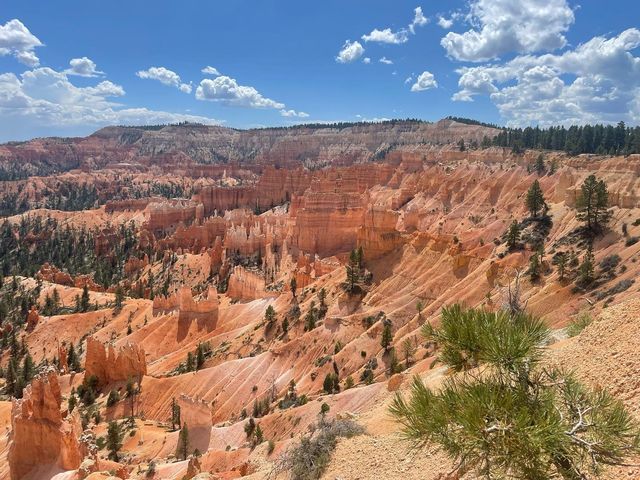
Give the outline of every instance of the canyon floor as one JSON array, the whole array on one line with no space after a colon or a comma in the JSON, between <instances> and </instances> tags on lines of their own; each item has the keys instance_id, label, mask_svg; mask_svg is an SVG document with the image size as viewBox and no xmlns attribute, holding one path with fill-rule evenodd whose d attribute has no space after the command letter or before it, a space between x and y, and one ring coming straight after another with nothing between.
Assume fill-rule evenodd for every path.
<instances>
[{"instance_id":1,"label":"canyon floor","mask_svg":"<svg viewBox=\"0 0 640 480\"><path fill-rule=\"evenodd\" d=\"M0 293L4 307L0 356L5 394L0 402L0 479L121 479L290 478L277 468L284 455L322 419L349 419L364 427L364 434L339 439L322 479L451 479L452 461L432 446L416 450L402 438L400 427L388 411L395 394L406 393L415 374L436 389L451 373L434 362L437 353L420 334L425 321L437 326L442 308L453 304L497 310L518 278L523 305L553 329L553 340L543 361L570 369L588 385L609 390L640 421L640 211L640 155L617 157L528 150L520 154L499 147L459 149L458 139L475 144L496 133L493 128L447 121L422 126L400 125L294 132L236 133L217 128L166 127L155 132L111 127L83 140L40 139L20 145L0 145L0 165L22 162L30 176L1 183L0 199L6 214L0 234L3 282ZM576 209L582 183L591 174L606 182L611 218L605 228L587 242ZM29 355L34 371L18 399L6 393L12 360L20 369ZM546 220L531 219L524 201L528 190L537 179L546 201ZM578 266L592 245L595 281L586 289L576 285ZM107 431L113 421L121 428L122 444L117 458L108 458ZM606 468L603 479L640 478L640 466ZM505 234L515 220L521 227L517 248L508 248ZM530 257L542 247L539 279L529 278ZM594 321L570 338L566 326L586 315ZM182 455L179 425L188 425L187 455ZM557 263L561 253L571 260L561 276ZM43 174L46 158L61 170ZM391 344L382 346L383 331L390 327Z\"/></svg>"}]
</instances>

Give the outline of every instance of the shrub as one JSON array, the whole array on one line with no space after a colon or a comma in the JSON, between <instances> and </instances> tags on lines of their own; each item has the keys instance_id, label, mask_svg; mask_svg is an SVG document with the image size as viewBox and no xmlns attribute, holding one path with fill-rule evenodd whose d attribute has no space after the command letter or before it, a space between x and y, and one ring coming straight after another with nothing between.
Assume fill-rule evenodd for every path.
<instances>
[{"instance_id":1,"label":"shrub","mask_svg":"<svg viewBox=\"0 0 640 480\"><path fill-rule=\"evenodd\" d=\"M584 330L587 326L591 324L593 320L592 316L587 312L582 312L566 327L566 332L569 337L573 337L576 336Z\"/></svg>"},{"instance_id":2,"label":"shrub","mask_svg":"<svg viewBox=\"0 0 640 480\"><path fill-rule=\"evenodd\" d=\"M617 254L613 254L605 257L600 261L599 266L602 271L607 272L614 270L617 267L621 260L621 257Z\"/></svg>"},{"instance_id":3,"label":"shrub","mask_svg":"<svg viewBox=\"0 0 640 480\"><path fill-rule=\"evenodd\" d=\"M120 396L117 390L111 390L108 397L106 404L107 407L111 407L115 405L120 400Z\"/></svg>"},{"instance_id":4,"label":"shrub","mask_svg":"<svg viewBox=\"0 0 640 480\"><path fill-rule=\"evenodd\" d=\"M332 421L322 421L310 435L302 437L298 444L287 450L274 466L276 475L282 472L288 471L294 480L317 480L321 477L330 461L332 453L336 446L338 438L349 438L364 433L363 427L350 420L336 420Z\"/></svg>"},{"instance_id":5,"label":"shrub","mask_svg":"<svg viewBox=\"0 0 640 480\"><path fill-rule=\"evenodd\" d=\"M625 245L627 247L635 245L640 240L639 237L635 236L631 236L633 237L630 237L626 240Z\"/></svg>"}]
</instances>

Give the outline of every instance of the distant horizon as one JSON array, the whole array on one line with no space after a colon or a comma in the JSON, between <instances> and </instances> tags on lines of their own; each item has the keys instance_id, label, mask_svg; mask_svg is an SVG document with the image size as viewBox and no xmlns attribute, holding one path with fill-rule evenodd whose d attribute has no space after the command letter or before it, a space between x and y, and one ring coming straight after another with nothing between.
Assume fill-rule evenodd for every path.
<instances>
[{"instance_id":1,"label":"distant horizon","mask_svg":"<svg viewBox=\"0 0 640 480\"><path fill-rule=\"evenodd\" d=\"M640 124L640 3L612 0L604 10L601 3L572 0L441 0L436 2L367 0L348 2L333 0L303 6L291 0L237 1L226 3L186 0L182 3L159 0L150 13L147 5L116 0L107 8L77 0L60 3L29 0L6 0L0 19L0 142L25 140L41 137L83 137L107 125L150 125L187 121L245 130L340 122L374 122L399 118L418 118L430 122L452 115L510 127L597 124Z\"/></svg>"}]
</instances>

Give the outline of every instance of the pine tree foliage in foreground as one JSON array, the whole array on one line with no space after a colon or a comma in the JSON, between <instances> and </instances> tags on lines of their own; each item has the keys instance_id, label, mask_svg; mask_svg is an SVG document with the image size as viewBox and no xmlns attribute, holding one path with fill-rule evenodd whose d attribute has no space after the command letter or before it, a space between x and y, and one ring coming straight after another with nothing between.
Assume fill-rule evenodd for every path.
<instances>
[{"instance_id":1,"label":"pine tree foliage in foreground","mask_svg":"<svg viewBox=\"0 0 640 480\"><path fill-rule=\"evenodd\" d=\"M638 428L622 404L605 391L588 389L570 374L558 369L545 369L540 364L543 343L549 332L540 320L524 314L495 313L455 306L443 310L442 326L436 329L427 325L423 333L436 341L440 351L439 360L460 374L447 380L440 391L429 390L419 378L415 378L408 399L397 394L390 411L402 425L407 439L419 447L432 443L439 445L456 463L459 474L473 470L484 478L511 478L539 480L553 478L584 480L598 475L604 465L621 465L627 456L640 451L640 436ZM482 365L482 369L468 372L477 365Z\"/></svg>"}]
</instances>

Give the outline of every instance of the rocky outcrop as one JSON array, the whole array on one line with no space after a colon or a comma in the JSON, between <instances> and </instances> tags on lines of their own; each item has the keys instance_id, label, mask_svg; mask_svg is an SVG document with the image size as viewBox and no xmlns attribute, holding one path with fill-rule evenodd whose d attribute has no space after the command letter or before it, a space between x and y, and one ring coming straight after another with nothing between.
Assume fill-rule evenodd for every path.
<instances>
[{"instance_id":1,"label":"rocky outcrop","mask_svg":"<svg viewBox=\"0 0 640 480\"><path fill-rule=\"evenodd\" d=\"M403 242L401 233L397 230L397 223L401 213L391 210L373 207L365 213L363 223L358 230L357 239L358 248L362 246L365 260L371 260L379 257L393 250L402 244Z\"/></svg>"},{"instance_id":2,"label":"rocky outcrop","mask_svg":"<svg viewBox=\"0 0 640 480\"><path fill-rule=\"evenodd\" d=\"M48 263L44 263L41 267L36 277L42 280L62 285L73 286L74 284L73 278L67 273L60 271L57 267L53 266Z\"/></svg>"},{"instance_id":3,"label":"rocky outcrop","mask_svg":"<svg viewBox=\"0 0 640 480\"><path fill-rule=\"evenodd\" d=\"M168 200L161 202L153 202L148 204L144 211L145 219L144 227L156 235L161 234L172 233L177 229L179 225L187 225L192 223L201 221L204 214L204 208L202 204L187 200L179 199L181 200Z\"/></svg>"},{"instance_id":4,"label":"rocky outcrop","mask_svg":"<svg viewBox=\"0 0 640 480\"><path fill-rule=\"evenodd\" d=\"M62 399L57 375L52 371L35 378L25 390L22 399L12 401L12 429L8 458L12 480L20 480L29 474L32 470L54 466L63 470L73 470L80 466L82 459L80 444L78 438L81 431L80 421L76 414L63 418L60 410Z\"/></svg>"},{"instance_id":5,"label":"rocky outcrop","mask_svg":"<svg viewBox=\"0 0 640 480\"><path fill-rule=\"evenodd\" d=\"M248 270L242 266L239 265L234 267L228 281L228 286L226 294L231 298L241 300L253 300L259 298L264 298L275 294L266 291L265 278L255 271Z\"/></svg>"},{"instance_id":6,"label":"rocky outcrop","mask_svg":"<svg viewBox=\"0 0 640 480\"><path fill-rule=\"evenodd\" d=\"M214 288L209 288L207 292L207 297L199 300L195 300L189 287L183 286L176 293L166 297L158 296L153 299L153 314L158 315L176 312L179 320L188 322L195 321L203 322L211 329L215 328L218 316L218 302L217 293Z\"/></svg>"},{"instance_id":7,"label":"rocky outcrop","mask_svg":"<svg viewBox=\"0 0 640 480\"><path fill-rule=\"evenodd\" d=\"M209 403L203 400L195 399L184 394L181 394L177 400L177 404L180 408L180 419L182 424L187 424L189 430L201 428L210 429L213 424L211 407Z\"/></svg>"},{"instance_id":8,"label":"rocky outcrop","mask_svg":"<svg viewBox=\"0 0 640 480\"><path fill-rule=\"evenodd\" d=\"M100 387L116 382L125 381L129 379L140 379L147 373L145 355L144 349L132 343L127 343L117 349L111 344L106 347L100 342L92 337L88 337L86 345L85 370L85 377L95 375L98 379Z\"/></svg>"},{"instance_id":9,"label":"rocky outcrop","mask_svg":"<svg viewBox=\"0 0 640 480\"><path fill-rule=\"evenodd\" d=\"M40 317L37 310L35 306L32 306L27 316L26 322L27 324L27 330L29 331L33 331L40 319Z\"/></svg>"}]
</instances>

